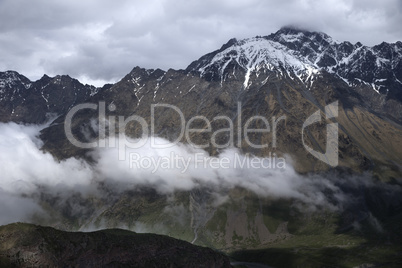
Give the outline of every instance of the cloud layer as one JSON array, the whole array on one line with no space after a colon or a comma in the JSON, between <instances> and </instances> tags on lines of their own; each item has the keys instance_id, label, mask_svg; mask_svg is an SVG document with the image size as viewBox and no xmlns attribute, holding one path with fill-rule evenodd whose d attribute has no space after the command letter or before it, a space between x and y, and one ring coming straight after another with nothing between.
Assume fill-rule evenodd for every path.
<instances>
[{"instance_id":1,"label":"cloud layer","mask_svg":"<svg viewBox=\"0 0 402 268\"><path fill-rule=\"evenodd\" d=\"M364 189L376 186L372 180L364 176L337 177L330 174L325 176L301 176L294 171L289 160L280 162L278 157L275 165L272 158L254 158L243 155L236 149L228 149L216 157L211 157L204 151L181 144L172 144L168 149L157 149L151 146L151 139L147 140L142 147L135 149L126 148L123 157L119 159L119 148L100 148L93 152L94 163L90 164L80 159L72 158L58 162L50 154L40 150L42 143L38 137L39 132L44 126L25 126L12 123L0 123L0 216L0 224L29 220L34 213L44 214L40 204L42 198L50 198L55 209L68 209L71 216L79 217L86 213L93 213L94 207L86 207L87 202L81 202L93 197L118 199L121 193L128 190L134 190L144 187L152 187L162 194L169 194L177 190L190 190L201 187L209 187L215 194L218 202L226 202L225 192L234 187L241 187L249 190L260 196L275 199L292 199L299 208L313 210L320 208L335 210L342 210L344 206L359 200L360 196L354 196L356 189ZM401 190L397 187L380 186L390 199ZM167 140L157 139L157 144L168 144ZM138 142L124 137L125 141ZM105 192L108 196L104 197Z\"/></svg>"},{"instance_id":2,"label":"cloud layer","mask_svg":"<svg viewBox=\"0 0 402 268\"><path fill-rule=\"evenodd\" d=\"M291 24L314 30L323 31L340 41L362 42L367 45L374 45L383 41L394 42L402 39L402 3L397 0L376 1L372 0L336 1L332 0L318 1L302 0L282 1L276 0L228 1L164 0L136 1L123 0L118 2L105 0L71 1L64 2L40 0L36 1L16 0L2 0L0 7L0 71L12 69L18 71L32 79L37 79L45 73L50 75L68 74L85 82L92 82L100 85L107 81L115 82L126 74L136 65L147 68L177 69L184 68L192 61L207 53L216 49L233 37L242 38L269 34L276 31L282 26Z\"/></svg>"}]
</instances>

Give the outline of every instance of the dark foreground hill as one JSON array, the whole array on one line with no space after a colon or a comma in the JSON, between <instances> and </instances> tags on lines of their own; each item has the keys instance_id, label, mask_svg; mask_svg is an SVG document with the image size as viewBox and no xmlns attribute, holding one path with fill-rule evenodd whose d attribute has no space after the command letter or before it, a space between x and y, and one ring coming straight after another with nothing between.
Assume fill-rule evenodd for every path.
<instances>
[{"instance_id":1,"label":"dark foreground hill","mask_svg":"<svg viewBox=\"0 0 402 268\"><path fill-rule=\"evenodd\" d=\"M63 232L53 228L21 223L16 223L0 227L0 267L231 267L227 257L208 248L199 247L183 241L164 236L152 234L140 234L119 229L112 229L86 233L78 232Z\"/></svg>"}]
</instances>

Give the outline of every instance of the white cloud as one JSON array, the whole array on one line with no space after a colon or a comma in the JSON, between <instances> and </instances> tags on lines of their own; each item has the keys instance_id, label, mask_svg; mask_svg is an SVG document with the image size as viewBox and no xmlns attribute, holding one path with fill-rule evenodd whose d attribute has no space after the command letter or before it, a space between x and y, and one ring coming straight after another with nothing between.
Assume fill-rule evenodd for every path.
<instances>
[{"instance_id":1,"label":"white cloud","mask_svg":"<svg viewBox=\"0 0 402 268\"><path fill-rule=\"evenodd\" d=\"M37 191L39 186L44 185L53 187L60 191L64 191L70 189L82 189L90 183L93 174L88 164L83 161L73 158L60 162L56 161L50 153L45 153L39 149L42 143L37 137L39 130L44 126L24 126L13 123L0 123L0 146L1 150L0 155L0 175L1 173L0 188L4 191L9 192L14 194L19 193L31 194Z\"/></svg>"},{"instance_id":2,"label":"white cloud","mask_svg":"<svg viewBox=\"0 0 402 268\"><path fill-rule=\"evenodd\" d=\"M272 158L247 158L236 149L229 149L223 152L217 157L210 157L207 152L182 144L172 144L168 149L154 149L149 138L143 147L135 149L126 148L124 152L125 159L119 160L119 148L101 148L92 153L96 162L90 165L85 161L73 158L58 162L50 154L39 150L42 143L37 137L42 126L25 126L12 123L0 123L0 194L0 209L1 217L0 224L28 220L32 214L43 213L39 205L42 193L49 198L57 198L53 202L54 209L62 209L66 205L72 214L90 213L92 208L83 206L80 201L90 196L100 195L107 189L106 200L116 198L124 191L138 189L139 186L151 187L163 194L169 194L177 190L190 190L200 187L209 187L218 204L228 200L223 193L234 187L241 187L249 190L260 196L276 199L292 199L304 209L314 209L321 207L332 209L339 209L350 201L350 195L341 188L370 187L374 185L366 176L344 178L330 175L322 176L302 176L296 173L291 165L291 161L286 161L286 166L274 164ZM156 144L165 144L169 142L158 138ZM151 164L152 159L156 161L168 161L164 163ZM256 165L246 161L251 159L257 160ZM398 191L399 187L394 187L392 191ZM138 141L126 138L131 142ZM266 162L257 162L262 159ZM135 153L135 157L129 157Z\"/></svg>"},{"instance_id":3,"label":"white cloud","mask_svg":"<svg viewBox=\"0 0 402 268\"><path fill-rule=\"evenodd\" d=\"M32 79L38 79L45 73L50 75L63 74L100 83L119 80L135 66L150 68L184 68L190 63L204 54L216 49L232 37L243 38L258 35L267 35L278 30L281 26L294 24L325 32L340 41L361 42L368 45L378 44L382 41L394 42L402 39L401 19L402 5L399 0L373 1L336 1L332 0L318 1L301 0L285 1L274 0L232 1L204 1L186 0L174 1L164 0L136 1L82 1L74 0L66 2L50 1L2 0L0 6L0 69L4 71L10 69L18 71Z\"/></svg>"}]
</instances>

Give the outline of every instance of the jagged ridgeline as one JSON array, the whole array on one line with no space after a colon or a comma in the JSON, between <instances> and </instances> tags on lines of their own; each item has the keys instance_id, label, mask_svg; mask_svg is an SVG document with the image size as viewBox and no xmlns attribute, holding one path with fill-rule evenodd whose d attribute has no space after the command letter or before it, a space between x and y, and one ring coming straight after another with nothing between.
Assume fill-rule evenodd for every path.
<instances>
[{"instance_id":1,"label":"jagged ridgeline","mask_svg":"<svg viewBox=\"0 0 402 268\"><path fill-rule=\"evenodd\" d=\"M233 140L233 145L256 155L267 156L274 152L279 155L289 154L295 161L295 168L301 172L327 169L328 165L319 162L303 148L303 141L315 150L324 152L326 147L325 122L306 128L302 138L303 122L318 109L323 112L326 105L338 100L339 148L339 166L361 171L374 170L377 176L387 179L394 178L401 162L401 128L402 112L401 55L402 43L389 44L385 43L373 47L335 41L324 33L310 32L288 28L284 28L269 36L238 40L232 39L220 49L204 56L190 64L186 70L147 70L136 67L119 82L104 90L86 89L83 97L69 101L67 107L81 101L97 103L104 100L107 105L114 104L117 108L113 111L106 110L106 116L123 116L127 118L132 115L143 116L150 127L151 121L152 104L170 104L180 109L186 121L195 116L204 116L211 121L211 132L191 133L191 141L197 144L208 144L207 151L213 155L218 153L218 148L208 143L216 130L232 127L233 131L223 131L214 136L217 145L224 145ZM83 154L82 150L73 146L65 137L63 123L65 117L61 116L51 127L43 131L42 138L45 142L44 148L60 159ZM173 141L179 137L183 121L175 110L166 108L155 108L155 134ZM258 115L267 118L270 124L270 132L249 134L252 143L269 145L262 149L252 149L244 139L244 128L249 118ZM73 133L84 139L79 129L98 116L98 111L86 111L73 119ZM139 125L132 123L125 132L132 137L140 137L143 132ZM191 128L207 128L206 123L201 120L194 120ZM257 120L248 125L252 128L264 128L263 122ZM212 120L218 116L227 116L233 124L224 119ZM42 99L44 110L48 112L46 100ZM188 142L185 136L180 141ZM41 93L34 96L41 98Z\"/></svg>"},{"instance_id":2,"label":"jagged ridgeline","mask_svg":"<svg viewBox=\"0 0 402 268\"><path fill-rule=\"evenodd\" d=\"M37 213L32 222L52 225L64 230L89 230L107 227L122 227L138 231L155 232L226 251L239 261L255 261L279 267L315 267L330 266L351 267L367 263L378 263L396 268L400 264L402 201L401 193L402 135L402 43L383 43L373 47L336 41L324 33L312 32L286 27L273 34L240 40L232 39L220 48L191 63L185 70L149 70L136 67L117 83L99 88L87 85L67 76L44 77L34 82L15 72L9 71L0 74L0 118L1 122L44 123L50 114L57 114L57 119L41 131L42 150L60 161L82 159L94 170L91 185L96 191L78 191L64 195L54 194L52 187L39 185L39 192L28 196L38 203L50 217ZM83 102L95 105L75 113L71 122L71 133L82 143L99 142L99 125L107 118L106 137L123 132L130 138L141 138L145 129L135 120L126 123L124 129L119 127L119 118L143 118L149 131L153 125L155 136L178 143L182 149L191 143L205 146L205 154L219 158L226 147L235 147L241 155L249 154L261 157L285 157L290 168L283 172L261 173L257 170L243 173L205 173L197 187L184 187L166 190L166 180L150 175L141 181L154 181L148 184L119 183L110 179L127 174L118 172L118 163L108 170L101 181L97 177L108 165L100 150L76 147L66 136L65 121L72 109ZM327 150L327 124L338 125L338 166L334 168L319 160L306 150L306 146L322 154ZM208 130L203 132L191 132L189 136L180 136L183 127ZM306 120L315 113L321 116L320 123L305 125ZM247 128L263 129L268 126L270 131L246 133ZM326 107L335 103L337 108L330 117ZM166 172L157 176L180 179L182 174L172 177ZM262 148L252 147L250 143L267 145ZM259 120L247 121L254 116L259 116ZM196 117L201 120L188 121Z\"/></svg>"}]
</instances>

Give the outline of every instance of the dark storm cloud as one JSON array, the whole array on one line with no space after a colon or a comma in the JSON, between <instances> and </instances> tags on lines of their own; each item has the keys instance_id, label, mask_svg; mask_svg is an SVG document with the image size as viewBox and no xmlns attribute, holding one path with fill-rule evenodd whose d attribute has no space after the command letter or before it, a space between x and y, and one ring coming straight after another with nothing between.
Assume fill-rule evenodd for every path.
<instances>
[{"instance_id":1,"label":"dark storm cloud","mask_svg":"<svg viewBox=\"0 0 402 268\"><path fill-rule=\"evenodd\" d=\"M375 45L382 41L393 42L402 39L401 19L402 7L401 1L397 0L373 1L337 1L333 0L317 1L302 0L284 1L274 0L228 1L161 0L139 1L123 1L90 0L86 1L2 0L0 4L0 70L14 69L35 80L44 73L52 75L59 74L67 74L85 81L114 81L120 79L136 65L147 68L184 68L192 61L204 54L218 48L229 39L233 37L242 38L269 34L276 31L284 25L292 25L325 32L340 41L362 42L367 45Z\"/></svg>"}]
</instances>

